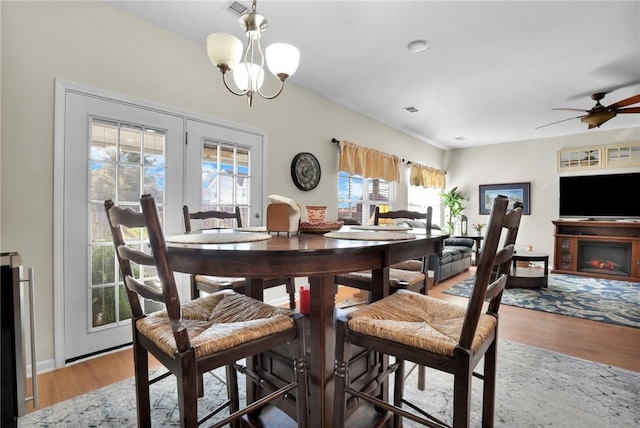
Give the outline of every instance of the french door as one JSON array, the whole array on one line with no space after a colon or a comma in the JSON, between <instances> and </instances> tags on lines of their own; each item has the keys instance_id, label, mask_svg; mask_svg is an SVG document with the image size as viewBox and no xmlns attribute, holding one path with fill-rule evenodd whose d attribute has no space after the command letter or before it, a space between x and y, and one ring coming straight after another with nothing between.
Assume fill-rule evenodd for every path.
<instances>
[{"instance_id":1,"label":"french door","mask_svg":"<svg viewBox=\"0 0 640 428\"><path fill-rule=\"evenodd\" d=\"M65 361L72 360L131 342L130 310L116 258L103 204L108 198L139 211L139 198L142 193L152 193L156 199L167 230L180 231L182 193L184 120L180 117L82 94L68 92L66 98L64 168L64 241L63 245Z\"/></svg>"},{"instance_id":2,"label":"french door","mask_svg":"<svg viewBox=\"0 0 640 428\"><path fill-rule=\"evenodd\" d=\"M264 200L264 163L265 135L259 132L202 120L122 96L70 83L56 85L56 126L65 132L56 134L56 165L54 223L54 247L59 250L54 257L55 331L56 366L130 343L131 339L130 311L103 207L106 198L139 211L140 194L151 193L156 199L166 234L183 233L182 205L187 204L192 211L203 209L230 209L240 205L244 225L261 225ZM177 274L178 285L182 287L183 300L188 298L188 276ZM155 303L146 301L142 303L147 311L160 309ZM140 278L146 278L154 273L140 271ZM139 236L138 245L144 245L145 236Z\"/></svg>"}]
</instances>

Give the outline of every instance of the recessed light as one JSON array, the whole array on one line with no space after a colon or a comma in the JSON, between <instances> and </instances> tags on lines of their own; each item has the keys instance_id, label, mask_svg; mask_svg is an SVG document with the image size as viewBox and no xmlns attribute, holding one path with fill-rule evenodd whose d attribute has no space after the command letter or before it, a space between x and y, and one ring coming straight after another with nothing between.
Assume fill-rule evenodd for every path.
<instances>
[{"instance_id":1,"label":"recessed light","mask_svg":"<svg viewBox=\"0 0 640 428\"><path fill-rule=\"evenodd\" d=\"M429 43L425 40L419 39L417 40L411 41L407 46L407 48L410 52L415 53L419 53L427 49L429 45Z\"/></svg>"},{"instance_id":2,"label":"recessed light","mask_svg":"<svg viewBox=\"0 0 640 428\"><path fill-rule=\"evenodd\" d=\"M459 136L454 138L457 140L460 141L464 141L467 139L463 136Z\"/></svg>"}]
</instances>

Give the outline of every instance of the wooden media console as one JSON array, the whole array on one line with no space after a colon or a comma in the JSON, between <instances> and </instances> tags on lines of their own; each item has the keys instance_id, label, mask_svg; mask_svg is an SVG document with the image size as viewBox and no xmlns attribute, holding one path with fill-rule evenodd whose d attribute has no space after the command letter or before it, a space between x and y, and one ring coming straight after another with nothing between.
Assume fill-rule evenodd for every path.
<instances>
[{"instance_id":1,"label":"wooden media console","mask_svg":"<svg viewBox=\"0 0 640 428\"><path fill-rule=\"evenodd\" d=\"M640 282L640 221L557 220L552 222L555 226L555 245L553 273L562 273L609 279L615 279L627 281Z\"/></svg>"}]
</instances>

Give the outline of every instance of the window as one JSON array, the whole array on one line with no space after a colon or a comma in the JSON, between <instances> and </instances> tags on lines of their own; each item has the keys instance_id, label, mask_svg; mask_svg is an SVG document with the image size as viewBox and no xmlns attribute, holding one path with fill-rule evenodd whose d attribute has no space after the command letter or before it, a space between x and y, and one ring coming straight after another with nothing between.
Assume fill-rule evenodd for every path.
<instances>
[{"instance_id":1,"label":"window","mask_svg":"<svg viewBox=\"0 0 640 428\"><path fill-rule=\"evenodd\" d=\"M439 193L440 194L444 189L432 188L427 188L420 186L409 186L408 191L408 210L425 213L427 211L427 207L432 206L432 224L441 225L441 210Z\"/></svg>"},{"instance_id":2,"label":"window","mask_svg":"<svg viewBox=\"0 0 640 428\"><path fill-rule=\"evenodd\" d=\"M364 224L368 223L369 219L373 216L376 205L393 205L395 202L395 182L387 182L382 179L378 179L364 178L357 175L352 176L344 172L338 172L338 217L352 218Z\"/></svg>"}]
</instances>

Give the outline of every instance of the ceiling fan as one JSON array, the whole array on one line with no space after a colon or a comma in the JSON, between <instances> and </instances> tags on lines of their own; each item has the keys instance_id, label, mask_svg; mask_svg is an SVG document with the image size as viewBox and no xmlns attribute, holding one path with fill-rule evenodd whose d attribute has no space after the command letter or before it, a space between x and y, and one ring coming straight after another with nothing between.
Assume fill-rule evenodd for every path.
<instances>
[{"instance_id":1,"label":"ceiling fan","mask_svg":"<svg viewBox=\"0 0 640 428\"><path fill-rule=\"evenodd\" d=\"M537 129L566 121L578 118L584 123L588 124L588 129L599 127L610 119L614 118L617 114L640 113L640 107L623 108L640 102L640 94L624 99L608 106L603 106L600 102L608 92L599 92L591 95L591 98L597 103L589 110L569 108L555 108L551 110L577 111L587 113L581 115L538 127Z\"/></svg>"}]
</instances>

